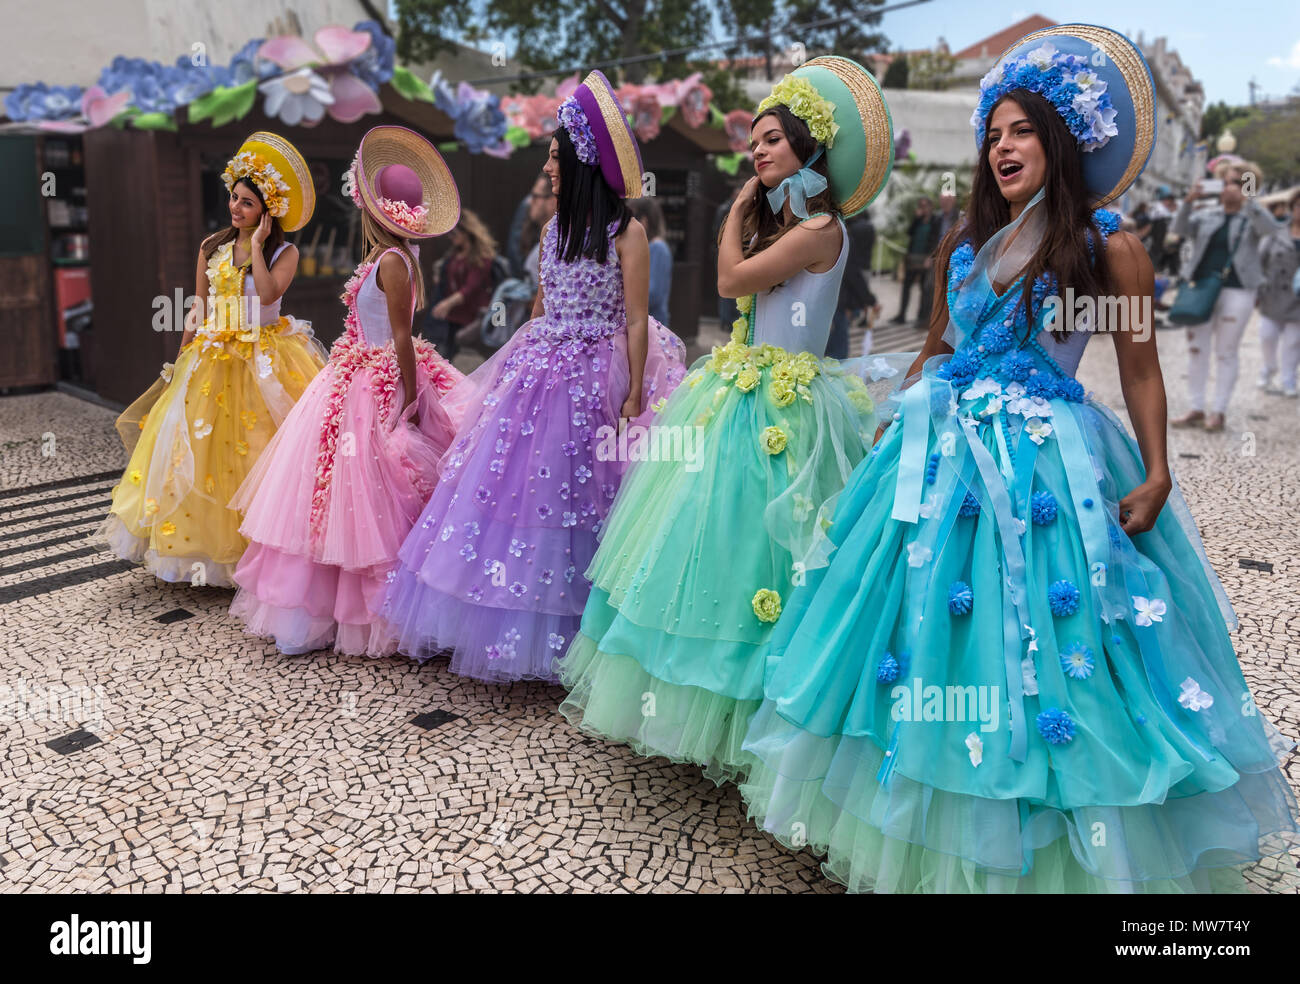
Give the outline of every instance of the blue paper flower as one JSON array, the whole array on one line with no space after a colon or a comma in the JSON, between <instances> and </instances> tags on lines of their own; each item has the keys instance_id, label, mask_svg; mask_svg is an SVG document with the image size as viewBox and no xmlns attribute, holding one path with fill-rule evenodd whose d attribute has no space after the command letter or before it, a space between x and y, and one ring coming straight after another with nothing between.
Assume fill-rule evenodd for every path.
<instances>
[{"instance_id":1,"label":"blue paper flower","mask_svg":"<svg viewBox=\"0 0 1300 984\"><path fill-rule=\"evenodd\" d=\"M1031 511L1032 521L1038 525L1046 525L1051 523L1055 520L1058 510L1058 504L1054 494L1045 490L1033 493L1031 497Z\"/></svg>"},{"instance_id":2,"label":"blue paper flower","mask_svg":"<svg viewBox=\"0 0 1300 984\"><path fill-rule=\"evenodd\" d=\"M1095 209L1092 215L1094 221L1103 234L1107 236L1111 235L1119 229L1121 224L1121 216L1116 212L1103 208Z\"/></svg>"},{"instance_id":3,"label":"blue paper flower","mask_svg":"<svg viewBox=\"0 0 1300 984\"><path fill-rule=\"evenodd\" d=\"M969 273L975 258L975 254L972 244L968 241L964 241L952 253L949 259L949 283L954 286L960 284Z\"/></svg>"},{"instance_id":4,"label":"blue paper flower","mask_svg":"<svg viewBox=\"0 0 1300 984\"><path fill-rule=\"evenodd\" d=\"M958 580L951 584L948 593L948 607L951 614L958 615L967 615L973 610L973 593L970 585L963 581Z\"/></svg>"},{"instance_id":5,"label":"blue paper flower","mask_svg":"<svg viewBox=\"0 0 1300 984\"><path fill-rule=\"evenodd\" d=\"M949 379L954 387L961 388L970 384L977 376L981 367L981 362L978 352L973 348L960 348L941 369L947 368L947 374L940 377Z\"/></svg>"},{"instance_id":6,"label":"blue paper flower","mask_svg":"<svg viewBox=\"0 0 1300 984\"><path fill-rule=\"evenodd\" d=\"M968 491L965 495L962 504L959 508L959 515L963 517L969 517L979 514L980 510L980 503L978 497L972 492Z\"/></svg>"},{"instance_id":7,"label":"blue paper flower","mask_svg":"<svg viewBox=\"0 0 1300 984\"><path fill-rule=\"evenodd\" d=\"M4 104L6 115L15 122L69 119L80 115L83 92L79 86L48 86L43 83L19 85L5 97Z\"/></svg>"},{"instance_id":8,"label":"blue paper flower","mask_svg":"<svg viewBox=\"0 0 1300 984\"><path fill-rule=\"evenodd\" d=\"M1062 670L1073 679L1086 679L1092 675L1095 666L1094 653L1086 644L1076 641L1071 643L1061 651L1060 660Z\"/></svg>"},{"instance_id":9,"label":"blue paper flower","mask_svg":"<svg viewBox=\"0 0 1300 984\"><path fill-rule=\"evenodd\" d=\"M1026 394L1030 397L1038 397L1048 401L1058 395L1058 387L1052 374L1041 371L1030 376L1026 384Z\"/></svg>"},{"instance_id":10,"label":"blue paper flower","mask_svg":"<svg viewBox=\"0 0 1300 984\"><path fill-rule=\"evenodd\" d=\"M1041 736L1049 743L1055 745L1066 744L1073 740L1075 733L1075 725L1068 713L1058 708L1049 708L1039 713L1036 718L1037 728Z\"/></svg>"},{"instance_id":11,"label":"blue paper flower","mask_svg":"<svg viewBox=\"0 0 1300 984\"><path fill-rule=\"evenodd\" d=\"M877 680L881 683L888 683L892 682L898 678L900 671L900 667L898 662L891 654L886 653L879 663L877 670Z\"/></svg>"},{"instance_id":12,"label":"blue paper flower","mask_svg":"<svg viewBox=\"0 0 1300 984\"><path fill-rule=\"evenodd\" d=\"M1063 579L1053 582L1050 586L1048 592L1049 606L1054 616L1068 616L1077 612L1080 600L1080 592L1074 583L1067 579Z\"/></svg>"},{"instance_id":13,"label":"blue paper flower","mask_svg":"<svg viewBox=\"0 0 1300 984\"><path fill-rule=\"evenodd\" d=\"M1003 323L996 323L985 327L980 337L980 341L984 345L986 352L993 354L1001 354L1007 352L1014 343L1014 335L1009 326Z\"/></svg>"},{"instance_id":14,"label":"blue paper flower","mask_svg":"<svg viewBox=\"0 0 1300 984\"><path fill-rule=\"evenodd\" d=\"M1013 351L1003 356L999 365L999 371L1007 378L1022 383L1030 377L1030 370L1034 368L1034 360L1029 353L1022 351Z\"/></svg>"},{"instance_id":15,"label":"blue paper flower","mask_svg":"<svg viewBox=\"0 0 1300 984\"><path fill-rule=\"evenodd\" d=\"M371 20L365 20L354 25L353 30L366 32L371 35L372 42L369 48L348 65L348 69L374 90L392 78L394 71L395 41L391 36L384 32L378 22Z\"/></svg>"}]
</instances>

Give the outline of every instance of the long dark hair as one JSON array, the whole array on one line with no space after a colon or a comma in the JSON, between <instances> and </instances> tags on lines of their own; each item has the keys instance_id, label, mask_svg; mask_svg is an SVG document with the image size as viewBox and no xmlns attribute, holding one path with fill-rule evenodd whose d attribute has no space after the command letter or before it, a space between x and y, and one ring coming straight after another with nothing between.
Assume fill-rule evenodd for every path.
<instances>
[{"instance_id":1,"label":"long dark hair","mask_svg":"<svg viewBox=\"0 0 1300 984\"><path fill-rule=\"evenodd\" d=\"M268 269L270 268L275 251L286 240L278 217L272 217L271 230L263 245L263 256ZM238 238L239 230L233 226L229 226L224 230L205 240L201 248L204 259L208 260L219 247ZM241 184L250 190L265 210L265 200L261 192L249 178L245 177L233 182L236 186Z\"/></svg>"},{"instance_id":2,"label":"long dark hair","mask_svg":"<svg viewBox=\"0 0 1300 984\"><path fill-rule=\"evenodd\" d=\"M565 127L561 126L555 130L560 168L560 187L557 205L557 254L563 262L573 262L580 257L593 258L601 264L607 262L608 238L604 232L612 222L618 221L615 237L623 232L631 216L624 200L614 192L602 174L599 166L581 163Z\"/></svg>"},{"instance_id":3,"label":"long dark hair","mask_svg":"<svg viewBox=\"0 0 1300 984\"><path fill-rule=\"evenodd\" d=\"M986 133L995 110L1008 98L1018 103L1037 135L1045 154L1044 198L1041 206L1046 214L1044 239L1024 271L1022 302L1032 324L1033 282L1047 270L1056 276L1060 293L1073 286L1076 295L1096 297L1109 294L1111 283L1104 257L1104 241L1092 217L1092 197L1085 186L1077 143L1054 108L1041 96L1024 88L1008 92L994 105L985 121L986 134L974 170L970 203L961 222L951 229L940 246L935 281L935 294L945 296L950 255L957 245L969 238L976 253L999 230L1010 222L1010 207L1000 190L988 158L992 142ZM1060 341L1069 335L1065 326L1057 326L1053 333ZM1095 261L1089 251L1089 238L1097 255ZM936 318L943 308L936 305Z\"/></svg>"},{"instance_id":4,"label":"long dark hair","mask_svg":"<svg viewBox=\"0 0 1300 984\"><path fill-rule=\"evenodd\" d=\"M782 215L774 213L767 199L767 188L760 187L746 214L741 229L742 255L747 258L769 247L797 224L784 225ZM775 104L756 116L751 124L751 130L766 116L775 115L801 167L815 153L818 143L803 120L796 116L783 104ZM807 201L808 214L822 212L839 215L839 210L830 196L829 182L827 188ZM826 156L824 152L812 165L810 169L830 180Z\"/></svg>"}]
</instances>

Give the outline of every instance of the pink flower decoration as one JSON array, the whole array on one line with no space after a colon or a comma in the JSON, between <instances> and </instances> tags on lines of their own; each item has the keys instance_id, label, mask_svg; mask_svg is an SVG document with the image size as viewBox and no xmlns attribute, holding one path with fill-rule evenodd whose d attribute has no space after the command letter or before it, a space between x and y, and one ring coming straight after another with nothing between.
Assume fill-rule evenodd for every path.
<instances>
[{"instance_id":1,"label":"pink flower decoration","mask_svg":"<svg viewBox=\"0 0 1300 984\"><path fill-rule=\"evenodd\" d=\"M328 81L333 102L325 107L329 115L340 122L352 123L369 113L379 113L382 108L377 92L347 69L347 65L365 52L373 42L368 32L352 30L335 24L320 28L314 35L315 48L300 37L288 35L267 40L259 47L258 55L271 61L283 68L286 76L304 68L310 68ZM308 116L303 121L306 126L317 121Z\"/></svg>"},{"instance_id":2,"label":"pink flower decoration","mask_svg":"<svg viewBox=\"0 0 1300 984\"><path fill-rule=\"evenodd\" d=\"M752 115L747 109L735 109L726 114L724 128L731 149L736 152L747 152L749 149Z\"/></svg>"},{"instance_id":3,"label":"pink flower decoration","mask_svg":"<svg viewBox=\"0 0 1300 984\"><path fill-rule=\"evenodd\" d=\"M701 80L701 73L696 73L677 83L677 103L679 111L687 124L693 128L699 128L709 119L712 91Z\"/></svg>"},{"instance_id":4,"label":"pink flower decoration","mask_svg":"<svg viewBox=\"0 0 1300 984\"><path fill-rule=\"evenodd\" d=\"M659 100L659 93L650 87L644 87L631 104L633 129L639 139L644 142L652 140L659 135L662 107Z\"/></svg>"}]
</instances>

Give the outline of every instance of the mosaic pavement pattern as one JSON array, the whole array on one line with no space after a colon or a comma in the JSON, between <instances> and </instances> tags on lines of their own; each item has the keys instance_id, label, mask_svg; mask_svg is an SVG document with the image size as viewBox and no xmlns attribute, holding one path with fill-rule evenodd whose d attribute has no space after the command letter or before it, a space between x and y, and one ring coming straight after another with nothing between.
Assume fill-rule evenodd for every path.
<instances>
[{"instance_id":1,"label":"mosaic pavement pattern","mask_svg":"<svg viewBox=\"0 0 1300 984\"><path fill-rule=\"evenodd\" d=\"M325 652L291 658L244 634L226 612L232 592L168 585L95 551L84 539L106 512L110 490L126 461L108 410L55 392L0 398L0 690L0 717L0 891L196 891L838 892L808 853L791 854L748 825L736 791L716 788L692 768L636 758L629 750L580 736L554 711L562 691L536 683L497 688L452 677L445 664L339 657ZM1252 326L1246 338L1236 400L1224 434L1171 431L1171 461L1242 624L1233 639L1260 707L1289 738L1300 738L1300 620L1295 602L1300 558L1300 406L1254 389L1259 350ZM1123 408L1112 347L1099 339L1089 349L1080 376L1110 407ZM1300 893L1300 852L1253 866L1248 875L1256 891ZM1172 416L1183 410L1185 345L1181 332L1160 333ZM1285 767L1300 790L1300 754Z\"/></svg>"}]
</instances>

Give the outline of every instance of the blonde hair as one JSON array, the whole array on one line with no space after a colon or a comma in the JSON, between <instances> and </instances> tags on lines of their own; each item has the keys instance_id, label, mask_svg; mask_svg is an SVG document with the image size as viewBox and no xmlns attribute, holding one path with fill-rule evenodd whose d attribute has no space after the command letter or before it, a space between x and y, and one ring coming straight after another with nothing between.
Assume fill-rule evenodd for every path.
<instances>
[{"instance_id":1,"label":"blonde hair","mask_svg":"<svg viewBox=\"0 0 1300 984\"><path fill-rule=\"evenodd\" d=\"M476 266L493 261L497 253L497 243L483 222L473 211L462 209L457 228L464 232L470 241L468 257Z\"/></svg>"},{"instance_id":2,"label":"blonde hair","mask_svg":"<svg viewBox=\"0 0 1300 984\"><path fill-rule=\"evenodd\" d=\"M1258 165L1252 162L1243 160L1238 161L1226 160L1218 163L1214 170L1215 179L1225 180L1230 172L1234 170L1241 172L1243 177L1248 173L1253 174L1256 189L1261 188L1263 181L1263 174Z\"/></svg>"},{"instance_id":3,"label":"blonde hair","mask_svg":"<svg viewBox=\"0 0 1300 984\"><path fill-rule=\"evenodd\" d=\"M411 249L408 241L397 237L376 222L369 213L362 210L362 234L368 255L378 249L397 248L406 258L410 267L410 275L413 279L415 290L415 309L418 310L424 307L426 300L424 278L418 261Z\"/></svg>"}]
</instances>

